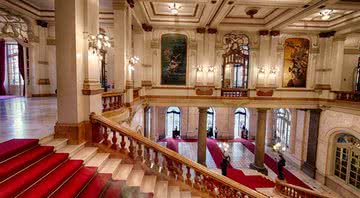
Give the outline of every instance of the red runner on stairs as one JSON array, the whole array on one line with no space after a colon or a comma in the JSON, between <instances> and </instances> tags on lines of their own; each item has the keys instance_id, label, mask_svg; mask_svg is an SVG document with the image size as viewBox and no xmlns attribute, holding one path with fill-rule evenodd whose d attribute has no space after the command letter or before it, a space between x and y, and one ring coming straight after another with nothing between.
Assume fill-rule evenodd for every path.
<instances>
[{"instance_id":1,"label":"red runner on stairs","mask_svg":"<svg viewBox=\"0 0 360 198\"><path fill-rule=\"evenodd\" d=\"M43 178L34 185L28 189L23 193L19 196L22 198L30 198L47 197L54 191L62 184L75 172L82 166L82 160L68 160L53 171L49 174Z\"/></svg>"},{"instance_id":2,"label":"red runner on stairs","mask_svg":"<svg viewBox=\"0 0 360 198\"><path fill-rule=\"evenodd\" d=\"M53 152L53 147L49 146L38 146L21 154L9 160L5 161L2 163L0 163L0 182L19 171L23 169L29 165L35 162L49 154Z\"/></svg>"},{"instance_id":3,"label":"red runner on stairs","mask_svg":"<svg viewBox=\"0 0 360 198\"><path fill-rule=\"evenodd\" d=\"M51 197L62 198L73 197L77 197L77 196L94 176L96 174L97 168L95 167L82 167L77 173L62 186L59 190L54 193Z\"/></svg>"},{"instance_id":4,"label":"red runner on stairs","mask_svg":"<svg viewBox=\"0 0 360 198\"><path fill-rule=\"evenodd\" d=\"M285 168L283 170L286 181L291 184L303 187L308 189L312 189L311 188ZM265 154L264 161L264 162L271 170L277 174L278 174L277 167L277 162L271 157L267 154ZM255 147L255 145L251 142L247 140L241 139L238 138L238 139L233 140L233 142L240 142L248 149L253 153L254 153Z\"/></svg>"},{"instance_id":5,"label":"red runner on stairs","mask_svg":"<svg viewBox=\"0 0 360 198\"><path fill-rule=\"evenodd\" d=\"M0 143L0 162L16 155L26 150L36 146L38 145L38 140L36 139L13 139Z\"/></svg>"},{"instance_id":6,"label":"red runner on stairs","mask_svg":"<svg viewBox=\"0 0 360 198\"><path fill-rule=\"evenodd\" d=\"M82 192L79 197L82 198L98 198L106 187L106 186L111 178L112 174L98 173L92 180L91 182Z\"/></svg>"},{"instance_id":7,"label":"red runner on stairs","mask_svg":"<svg viewBox=\"0 0 360 198\"><path fill-rule=\"evenodd\" d=\"M12 197L18 194L33 184L37 181L43 176L47 174L56 167L63 162L68 159L68 154L62 153L57 153L46 157L31 166L31 167L0 184L0 198L5 198Z\"/></svg>"}]
</instances>

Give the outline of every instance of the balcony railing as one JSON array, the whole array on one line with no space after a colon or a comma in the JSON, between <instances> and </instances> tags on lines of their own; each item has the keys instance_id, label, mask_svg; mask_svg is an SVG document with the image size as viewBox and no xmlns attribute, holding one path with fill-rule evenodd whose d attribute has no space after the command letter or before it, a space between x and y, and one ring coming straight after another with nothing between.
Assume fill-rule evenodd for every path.
<instances>
[{"instance_id":1,"label":"balcony railing","mask_svg":"<svg viewBox=\"0 0 360 198\"><path fill-rule=\"evenodd\" d=\"M165 148L136 132L122 127L115 122L108 119L102 116L92 113L90 116L90 120L92 124L92 137L93 143L107 146L115 151L126 155L131 159L135 161L139 161L148 168L153 170L166 177L168 177L208 195L207 197L219 197L223 198L227 197L236 198L266 198L266 196L226 177L216 173L199 164L192 161L169 149Z\"/></svg>"},{"instance_id":2,"label":"balcony railing","mask_svg":"<svg viewBox=\"0 0 360 198\"><path fill-rule=\"evenodd\" d=\"M122 96L123 96L121 92L107 92L102 94L102 100L103 112L112 111L121 108L123 105L123 101Z\"/></svg>"},{"instance_id":3,"label":"balcony railing","mask_svg":"<svg viewBox=\"0 0 360 198\"><path fill-rule=\"evenodd\" d=\"M346 91L337 91L335 92L336 96L336 100L348 101L359 102L360 102L360 92Z\"/></svg>"},{"instance_id":4,"label":"balcony railing","mask_svg":"<svg viewBox=\"0 0 360 198\"><path fill-rule=\"evenodd\" d=\"M221 91L221 96L228 97L248 97L248 91L247 89L239 88L222 88Z\"/></svg>"},{"instance_id":5,"label":"balcony railing","mask_svg":"<svg viewBox=\"0 0 360 198\"><path fill-rule=\"evenodd\" d=\"M292 185L276 179L275 184L275 191L287 197L298 198L331 198L329 197L319 193L312 190L307 189L299 186Z\"/></svg>"}]
</instances>

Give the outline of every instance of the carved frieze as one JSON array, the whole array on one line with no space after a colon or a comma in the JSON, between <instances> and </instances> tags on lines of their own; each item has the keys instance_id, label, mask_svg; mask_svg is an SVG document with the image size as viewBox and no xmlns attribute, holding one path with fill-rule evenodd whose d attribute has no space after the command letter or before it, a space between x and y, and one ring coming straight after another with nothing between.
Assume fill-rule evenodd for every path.
<instances>
[{"instance_id":1,"label":"carved frieze","mask_svg":"<svg viewBox=\"0 0 360 198\"><path fill-rule=\"evenodd\" d=\"M18 38L22 40L27 41L29 40L29 38L33 37L33 34L30 27L30 22L24 17L20 15L10 11L10 9L6 8L0 8L0 36L7 37Z\"/></svg>"}]
</instances>

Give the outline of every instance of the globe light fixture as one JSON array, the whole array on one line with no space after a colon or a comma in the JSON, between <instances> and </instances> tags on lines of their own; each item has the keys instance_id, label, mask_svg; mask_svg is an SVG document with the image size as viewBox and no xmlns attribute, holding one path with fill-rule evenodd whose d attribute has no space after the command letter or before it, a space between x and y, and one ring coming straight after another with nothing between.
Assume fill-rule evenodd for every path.
<instances>
[{"instance_id":1,"label":"globe light fixture","mask_svg":"<svg viewBox=\"0 0 360 198\"><path fill-rule=\"evenodd\" d=\"M333 10L329 9L324 9L320 11L320 15L322 20L326 20L330 19L331 15L333 12Z\"/></svg>"}]
</instances>

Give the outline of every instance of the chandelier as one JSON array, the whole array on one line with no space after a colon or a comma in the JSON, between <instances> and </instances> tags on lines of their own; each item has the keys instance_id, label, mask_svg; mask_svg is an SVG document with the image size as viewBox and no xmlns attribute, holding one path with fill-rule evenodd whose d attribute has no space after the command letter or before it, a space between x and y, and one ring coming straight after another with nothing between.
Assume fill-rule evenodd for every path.
<instances>
[{"instance_id":1,"label":"chandelier","mask_svg":"<svg viewBox=\"0 0 360 198\"><path fill-rule=\"evenodd\" d=\"M107 35L103 33L100 33L95 36L96 35L89 35L88 42L89 40L89 48L92 50L93 54L97 54L100 60L104 59L103 58L103 53L106 52L106 49L111 47L110 40L110 39Z\"/></svg>"},{"instance_id":2,"label":"chandelier","mask_svg":"<svg viewBox=\"0 0 360 198\"><path fill-rule=\"evenodd\" d=\"M179 13L179 9L181 9L181 5L180 7L177 7L176 3L174 2L172 6L169 6L169 7L171 14L176 15Z\"/></svg>"},{"instance_id":3,"label":"chandelier","mask_svg":"<svg viewBox=\"0 0 360 198\"><path fill-rule=\"evenodd\" d=\"M333 12L333 10L329 9L324 9L320 11L320 15L322 20L326 20L330 19L331 15Z\"/></svg>"}]
</instances>

